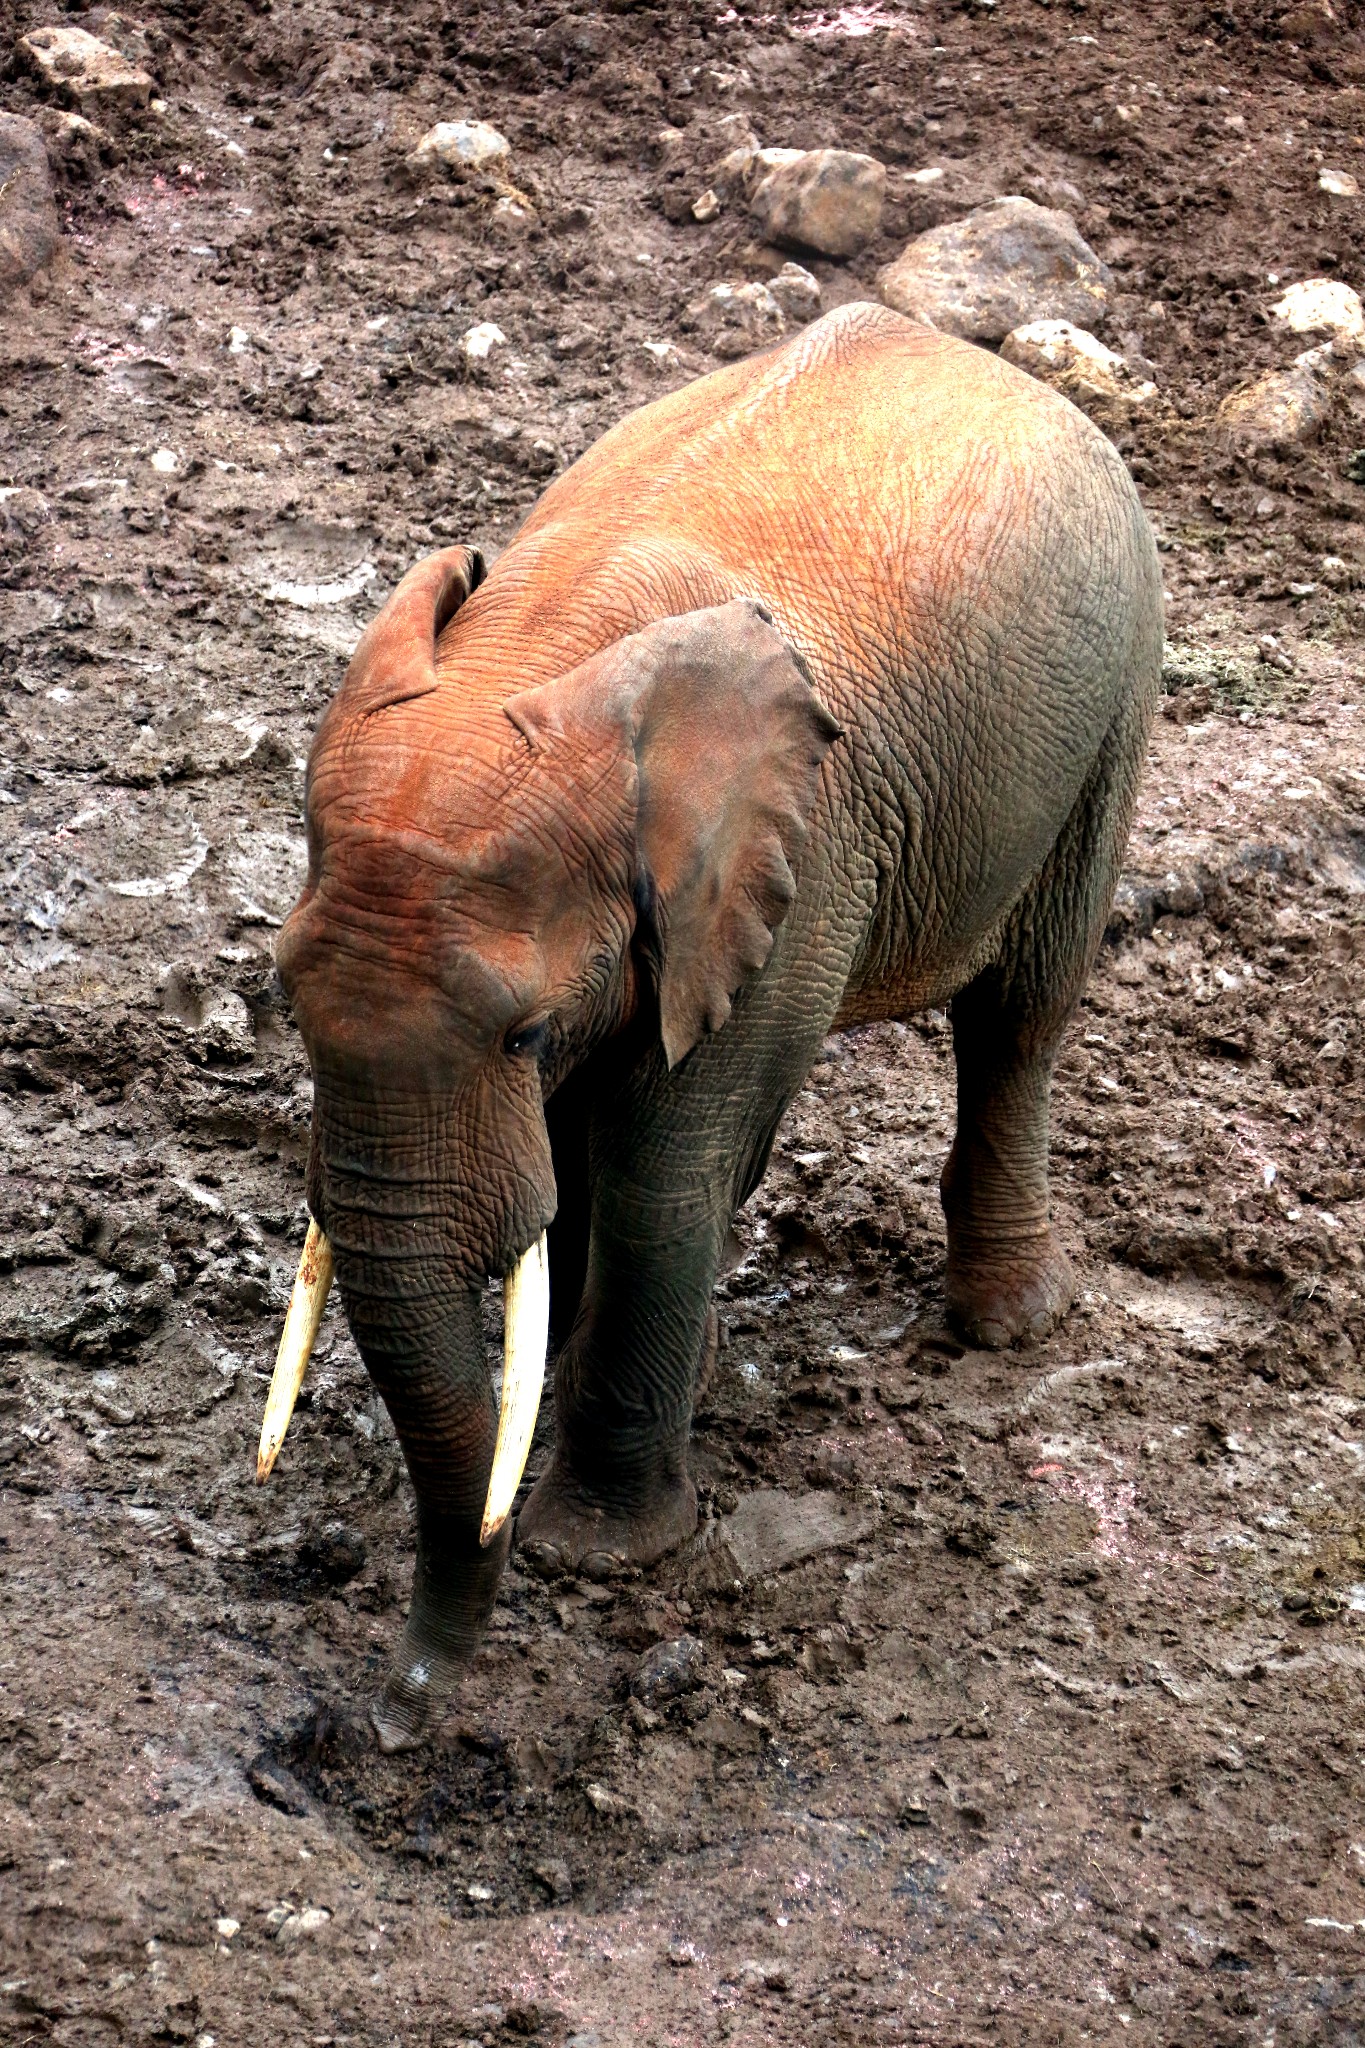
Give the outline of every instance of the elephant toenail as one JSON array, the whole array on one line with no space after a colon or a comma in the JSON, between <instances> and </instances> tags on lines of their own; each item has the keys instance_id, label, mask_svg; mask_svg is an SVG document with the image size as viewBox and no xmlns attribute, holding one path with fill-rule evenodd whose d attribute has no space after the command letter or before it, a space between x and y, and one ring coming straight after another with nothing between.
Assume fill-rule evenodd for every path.
<instances>
[{"instance_id":1,"label":"elephant toenail","mask_svg":"<svg viewBox=\"0 0 1365 2048\"><path fill-rule=\"evenodd\" d=\"M628 1561L622 1554L598 1549L586 1553L581 1562L580 1575L594 1582L601 1583L624 1575L628 1568Z\"/></svg>"},{"instance_id":2,"label":"elephant toenail","mask_svg":"<svg viewBox=\"0 0 1365 2048\"><path fill-rule=\"evenodd\" d=\"M568 1569L568 1564L558 1545L545 1540L531 1540L518 1546L518 1553L522 1562L539 1576L548 1579L564 1576Z\"/></svg>"}]
</instances>

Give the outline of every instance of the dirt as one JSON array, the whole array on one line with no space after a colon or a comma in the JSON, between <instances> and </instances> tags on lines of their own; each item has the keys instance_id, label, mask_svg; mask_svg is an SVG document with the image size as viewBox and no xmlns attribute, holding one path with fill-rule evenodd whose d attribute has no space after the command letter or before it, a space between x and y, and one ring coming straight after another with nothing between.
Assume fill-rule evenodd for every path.
<instances>
[{"instance_id":1,"label":"dirt","mask_svg":"<svg viewBox=\"0 0 1365 2048\"><path fill-rule=\"evenodd\" d=\"M0 643L4 696L0 1262L0 2037L22 2043L555 2043L1336 2044L1365 2040L1365 1301L1362 1297L1365 855L1363 391L1344 374L1322 439L1290 456L1233 460L1212 419L1231 386L1306 346L1264 319L1277 280L1362 273L1360 204L1318 189L1323 165L1365 179L1365 45L1357 6L1221 5L776 8L376 8L184 2L85 20L152 69L161 105L104 120L63 159L61 259L0 312ZM966 1352L944 1328L938 1172L951 1132L949 1031L937 1013L832 1040L789 1118L722 1285L723 1351L695 1433L704 1525L694 1548L627 1582L545 1582L512 1563L488 1641L442 1740L414 1757L380 1758L363 1713L402 1622L413 1522L395 1441L334 1312L271 1484L252 1485L261 1403L300 1238L309 1080L272 968L272 938L302 875L302 759L360 628L409 562L454 537L497 552L544 483L625 411L749 344L693 312L710 283L769 277L790 254L754 244L741 205L690 217L738 112L768 145L843 144L891 167L883 234L847 265L809 259L828 306L861 295L911 232L1017 189L1069 208L1118 279L1107 339L1153 366L1162 402L1120 437L1162 543L1173 646L1140 814L1108 941L1059 1065L1055 1201L1084 1289L1063 1329L1036 1351ZM432 121L485 118L513 144L502 178L414 182L403 160ZM12 63L0 107L54 124L36 81ZM470 366L460 336L489 320L507 340ZM52 13L12 10L2 47Z\"/></svg>"}]
</instances>

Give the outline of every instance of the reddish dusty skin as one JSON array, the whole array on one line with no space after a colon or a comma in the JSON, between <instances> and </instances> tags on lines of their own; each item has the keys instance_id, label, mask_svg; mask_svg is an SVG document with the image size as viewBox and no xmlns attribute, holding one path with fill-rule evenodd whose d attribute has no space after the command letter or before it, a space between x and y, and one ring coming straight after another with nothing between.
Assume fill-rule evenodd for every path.
<instances>
[{"instance_id":1,"label":"reddish dusty skin","mask_svg":"<svg viewBox=\"0 0 1365 2048\"><path fill-rule=\"evenodd\" d=\"M1052 1056L1105 922L1156 688L1162 631L1155 551L1126 471L1109 444L1065 402L983 352L863 305L839 310L783 348L691 385L624 421L548 491L486 581L473 551L455 548L412 571L368 634L319 732L309 773L310 881L279 948L317 1084L310 1200L335 1243L339 1279L358 1342L394 1416L418 1493L423 1537L406 1644L379 1721L386 1742L413 1739L473 1648L497 1579L469 1547L483 1503L494 1426L475 1293L550 1225L558 1447L520 1518L519 1535L565 1566L656 1558L696 1524L686 1438L718 1259L733 1212L760 1178L773 1131L828 1029L952 1000L959 1083L958 1133L944 1177L950 1310L985 1345L1046 1333L1071 1298L1070 1269L1047 1221L1047 1112Z\"/></svg>"}]
</instances>

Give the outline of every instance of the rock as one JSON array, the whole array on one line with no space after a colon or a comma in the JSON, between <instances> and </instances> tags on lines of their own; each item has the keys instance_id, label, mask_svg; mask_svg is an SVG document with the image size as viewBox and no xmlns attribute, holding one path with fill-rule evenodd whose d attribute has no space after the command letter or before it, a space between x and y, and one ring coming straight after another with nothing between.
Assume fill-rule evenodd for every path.
<instances>
[{"instance_id":1,"label":"rock","mask_svg":"<svg viewBox=\"0 0 1365 2048\"><path fill-rule=\"evenodd\" d=\"M495 348L506 346L506 335L494 322L483 322L466 331L459 343L460 350L471 365L487 363Z\"/></svg>"},{"instance_id":2,"label":"rock","mask_svg":"<svg viewBox=\"0 0 1365 2048\"><path fill-rule=\"evenodd\" d=\"M786 1965L776 1960L747 1959L741 1965L738 1979L741 1990L751 1994L765 1991L785 1994L790 1988L790 1977Z\"/></svg>"},{"instance_id":3,"label":"rock","mask_svg":"<svg viewBox=\"0 0 1365 2048\"><path fill-rule=\"evenodd\" d=\"M1293 333L1304 334L1319 333L1328 335L1335 341L1358 352L1365 347L1365 308L1358 294L1340 279L1313 278L1291 285L1271 310L1271 318Z\"/></svg>"},{"instance_id":4,"label":"rock","mask_svg":"<svg viewBox=\"0 0 1365 2048\"><path fill-rule=\"evenodd\" d=\"M147 71L107 43L79 28L65 24L39 27L20 39L17 51L48 85L83 108L89 105L112 109L147 106L154 83Z\"/></svg>"},{"instance_id":5,"label":"rock","mask_svg":"<svg viewBox=\"0 0 1365 2048\"><path fill-rule=\"evenodd\" d=\"M1100 415L1126 412L1149 404L1158 395L1156 384L1135 374L1123 356L1107 348L1094 335L1063 320L1041 320L1013 330L1001 343L1000 356L1066 395L1082 409Z\"/></svg>"},{"instance_id":6,"label":"rock","mask_svg":"<svg viewBox=\"0 0 1365 2048\"><path fill-rule=\"evenodd\" d=\"M722 210L723 202L714 188L708 187L693 203L691 210L692 216L699 224L708 224L719 216Z\"/></svg>"},{"instance_id":7,"label":"rock","mask_svg":"<svg viewBox=\"0 0 1365 2048\"><path fill-rule=\"evenodd\" d=\"M18 116L0 113L0 289L11 289L26 282L49 263L59 244L59 225L47 153L41 133L34 124Z\"/></svg>"},{"instance_id":8,"label":"rock","mask_svg":"<svg viewBox=\"0 0 1365 2048\"><path fill-rule=\"evenodd\" d=\"M814 318L821 309L822 296L820 283L812 274L797 263L788 261L769 282L768 290L783 314L792 320L803 322Z\"/></svg>"},{"instance_id":9,"label":"rock","mask_svg":"<svg viewBox=\"0 0 1365 2048\"><path fill-rule=\"evenodd\" d=\"M487 122L463 121L438 123L425 133L407 159L409 168L420 170L441 166L456 171L490 171L505 163L511 153L511 145L502 134Z\"/></svg>"},{"instance_id":10,"label":"rock","mask_svg":"<svg viewBox=\"0 0 1365 2048\"><path fill-rule=\"evenodd\" d=\"M1218 407L1217 420L1236 450L1244 454L1295 447L1313 440L1331 412L1330 368L1333 348L1330 343L1300 355L1289 369L1271 371L1229 394Z\"/></svg>"},{"instance_id":11,"label":"rock","mask_svg":"<svg viewBox=\"0 0 1365 2048\"><path fill-rule=\"evenodd\" d=\"M287 1915L276 1930L275 1940L286 1943L317 1934L329 1924L331 1917L329 1909L317 1907L306 1907Z\"/></svg>"},{"instance_id":12,"label":"rock","mask_svg":"<svg viewBox=\"0 0 1365 2048\"><path fill-rule=\"evenodd\" d=\"M87 182L95 178L104 164L117 161L121 153L109 133L97 124L70 110L43 107L38 116L38 124L42 132L49 161L55 171L70 181Z\"/></svg>"},{"instance_id":13,"label":"rock","mask_svg":"<svg viewBox=\"0 0 1365 2048\"><path fill-rule=\"evenodd\" d=\"M631 1681L630 1692L649 1709L656 1709L697 1689L702 1682L705 1652L702 1644L696 1637L685 1636L658 1643L646 1654Z\"/></svg>"},{"instance_id":14,"label":"rock","mask_svg":"<svg viewBox=\"0 0 1365 2048\"><path fill-rule=\"evenodd\" d=\"M1319 172L1318 181L1319 189L1333 196L1352 198L1359 196L1359 185L1357 180L1352 174L1333 168L1324 166Z\"/></svg>"},{"instance_id":15,"label":"rock","mask_svg":"<svg viewBox=\"0 0 1365 2048\"><path fill-rule=\"evenodd\" d=\"M844 258L857 254L876 235L880 227L886 184L886 167L871 157L838 149L820 149L800 154L796 159L769 169L754 190L749 204L767 242L808 247L828 256Z\"/></svg>"},{"instance_id":16,"label":"rock","mask_svg":"<svg viewBox=\"0 0 1365 2048\"><path fill-rule=\"evenodd\" d=\"M531 1875L543 1889L549 1898L558 1903L565 1903L571 1898L573 1889L571 1876L567 1863L561 1858L551 1858L532 1867Z\"/></svg>"},{"instance_id":17,"label":"rock","mask_svg":"<svg viewBox=\"0 0 1365 2048\"><path fill-rule=\"evenodd\" d=\"M871 1510L844 1502L831 1492L815 1491L794 1497L778 1489L761 1489L744 1496L732 1514L712 1524L697 1546L707 1577L743 1581L783 1569L806 1558L859 1541L873 1529L876 1518Z\"/></svg>"},{"instance_id":18,"label":"rock","mask_svg":"<svg viewBox=\"0 0 1365 2048\"><path fill-rule=\"evenodd\" d=\"M893 263L878 272L877 287L884 303L907 316L951 334L982 342L998 342L1017 327L1039 320L1064 320L1090 330L1106 312L1113 280L1110 271L1084 241L1069 214L1040 206L1021 196L1008 196L918 236Z\"/></svg>"},{"instance_id":19,"label":"rock","mask_svg":"<svg viewBox=\"0 0 1365 2048\"><path fill-rule=\"evenodd\" d=\"M725 359L733 359L780 339L787 329L782 309L770 288L759 281L739 283L720 283L710 288L703 298L690 309L686 325L702 329L715 337L710 343L715 353Z\"/></svg>"},{"instance_id":20,"label":"rock","mask_svg":"<svg viewBox=\"0 0 1365 2048\"><path fill-rule=\"evenodd\" d=\"M1330 0L1309 0L1309 4L1293 7L1279 19L1276 25L1280 35L1288 41L1309 47L1330 39L1339 32L1340 19Z\"/></svg>"},{"instance_id":21,"label":"rock","mask_svg":"<svg viewBox=\"0 0 1365 2048\"><path fill-rule=\"evenodd\" d=\"M795 149L760 147L755 139L748 142L739 144L712 166L709 174L715 187L727 197L742 194L747 200L771 171L799 162L807 152Z\"/></svg>"}]
</instances>

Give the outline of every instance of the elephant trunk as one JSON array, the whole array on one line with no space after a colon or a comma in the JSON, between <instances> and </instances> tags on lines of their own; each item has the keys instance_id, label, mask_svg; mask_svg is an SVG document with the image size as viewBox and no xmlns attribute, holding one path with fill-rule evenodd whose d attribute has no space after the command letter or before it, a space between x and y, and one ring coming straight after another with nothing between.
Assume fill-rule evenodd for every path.
<instances>
[{"instance_id":1,"label":"elephant trunk","mask_svg":"<svg viewBox=\"0 0 1365 2048\"><path fill-rule=\"evenodd\" d=\"M372 1715L382 1749L390 1751L413 1746L434 1724L478 1647L492 1608L511 1537L507 1524L490 1544L481 1543L481 1527L498 1419L485 1351L479 1289L458 1280L422 1254L383 1255L350 1251L336 1247L337 1275L348 1319L368 1372L392 1419L411 1478L417 1505L417 1549L410 1607L401 1645Z\"/></svg>"}]
</instances>

